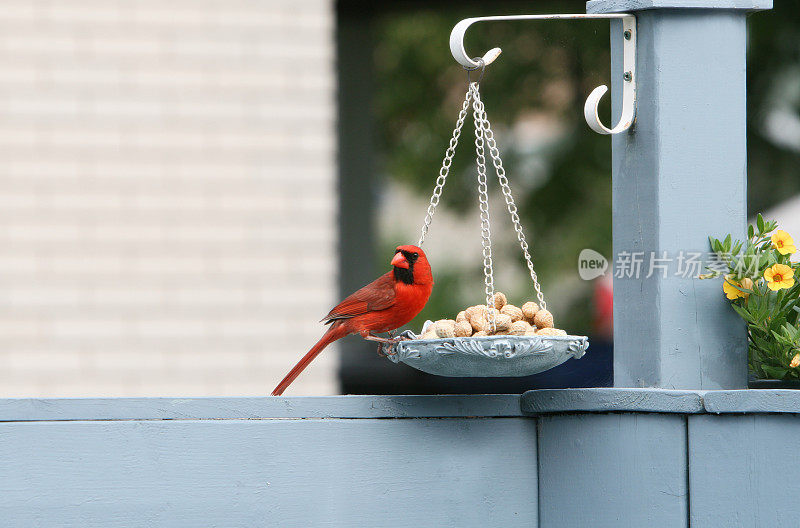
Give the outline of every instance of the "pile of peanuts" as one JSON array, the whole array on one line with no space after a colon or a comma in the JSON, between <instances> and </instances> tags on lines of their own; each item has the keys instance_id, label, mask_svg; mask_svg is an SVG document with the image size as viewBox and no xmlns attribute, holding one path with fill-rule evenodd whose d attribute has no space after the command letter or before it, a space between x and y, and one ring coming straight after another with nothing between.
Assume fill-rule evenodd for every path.
<instances>
[{"instance_id":1,"label":"pile of peanuts","mask_svg":"<svg viewBox=\"0 0 800 528\"><path fill-rule=\"evenodd\" d=\"M542 309L534 302L526 302L520 307L507 303L507 298L502 292L496 292L494 298L494 307L490 308L485 305L472 306L458 313L455 319L442 319L428 326L425 332L419 339L430 339L460 337L480 337L492 335L507 335L530 336L536 335L553 336L560 336L567 335L566 331L554 327L553 315L549 311ZM492 327L490 314L494 316L494 328Z\"/></svg>"}]
</instances>

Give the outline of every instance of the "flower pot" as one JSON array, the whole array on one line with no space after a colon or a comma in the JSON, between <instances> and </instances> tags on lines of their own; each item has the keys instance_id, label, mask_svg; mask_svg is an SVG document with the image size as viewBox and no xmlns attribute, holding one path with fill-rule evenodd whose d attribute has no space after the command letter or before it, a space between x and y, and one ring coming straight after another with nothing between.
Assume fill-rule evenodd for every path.
<instances>
[{"instance_id":1,"label":"flower pot","mask_svg":"<svg viewBox=\"0 0 800 528\"><path fill-rule=\"evenodd\" d=\"M791 389L800 390L800 380L786 380L764 379L750 379L748 382L748 388L753 389Z\"/></svg>"}]
</instances>

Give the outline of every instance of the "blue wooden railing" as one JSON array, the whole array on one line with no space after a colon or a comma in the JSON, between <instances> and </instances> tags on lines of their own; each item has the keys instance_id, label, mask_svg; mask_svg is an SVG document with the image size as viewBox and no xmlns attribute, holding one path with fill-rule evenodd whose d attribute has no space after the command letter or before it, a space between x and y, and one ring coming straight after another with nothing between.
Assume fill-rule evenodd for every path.
<instances>
[{"instance_id":1,"label":"blue wooden railing","mask_svg":"<svg viewBox=\"0 0 800 528\"><path fill-rule=\"evenodd\" d=\"M800 465L800 393L786 390L704 392L609 388L531 391L523 395L278 398L0 400L0 526L87 527L259 527L548 527L796 527L800 509L796 491Z\"/></svg>"}]
</instances>

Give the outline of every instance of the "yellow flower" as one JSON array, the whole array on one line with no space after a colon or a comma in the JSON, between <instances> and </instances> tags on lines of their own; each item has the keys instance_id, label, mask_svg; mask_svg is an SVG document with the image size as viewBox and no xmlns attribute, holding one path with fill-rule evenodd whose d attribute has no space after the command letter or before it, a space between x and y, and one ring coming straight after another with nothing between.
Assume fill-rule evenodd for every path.
<instances>
[{"instance_id":1,"label":"yellow flower","mask_svg":"<svg viewBox=\"0 0 800 528\"><path fill-rule=\"evenodd\" d=\"M800 353L797 353L792 359L789 365L792 369L793 368L800 366Z\"/></svg>"},{"instance_id":2,"label":"yellow flower","mask_svg":"<svg viewBox=\"0 0 800 528\"><path fill-rule=\"evenodd\" d=\"M775 291L786 288L791 288L794 284L793 270L789 266L782 264L776 264L771 267L766 269L764 273L764 277L767 281L767 285L771 290Z\"/></svg>"},{"instance_id":3,"label":"yellow flower","mask_svg":"<svg viewBox=\"0 0 800 528\"><path fill-rule=\"evenodd\" d=\"M732 274L727 274L723 283L723 290L729 300L734 300L738 298L745 298L749 297L749 293L743 292L736 288L737 285L740 288L749 289L753 289L753 283L751 279L745 278L740 281L735 281Z\"/></svg>"},{"instance_id":4,"label":"yellow flower","mask_svg":"<svg viewBox=\"0 0 800 528\"><path fill-rule=\"evenodd\" d=\"M778 230L771 236L772 246L782 255L790 254L794 254L797 250L792 238L786 231Z\"/></svg>"}]
</instances>

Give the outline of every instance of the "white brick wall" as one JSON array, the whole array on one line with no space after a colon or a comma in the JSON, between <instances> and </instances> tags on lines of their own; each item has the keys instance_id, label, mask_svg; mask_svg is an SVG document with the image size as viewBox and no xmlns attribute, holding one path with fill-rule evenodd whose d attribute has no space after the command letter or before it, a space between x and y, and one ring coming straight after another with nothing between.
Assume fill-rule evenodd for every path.
<instances>
[{"instance_id":1,"label":"white brick wall","mask_svg":"<svg viewBox=\"0 0 800 528\"><path fill-rule=\"evenodd\" d=\"M333 0L135 0L5 0L0 8L0 397L103 395L264 395L323 332L316 323L335 301L335 132ZM334 352L325 355L289 390L294 394L336 393Z\"/></svg>"}]
</instances>

